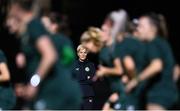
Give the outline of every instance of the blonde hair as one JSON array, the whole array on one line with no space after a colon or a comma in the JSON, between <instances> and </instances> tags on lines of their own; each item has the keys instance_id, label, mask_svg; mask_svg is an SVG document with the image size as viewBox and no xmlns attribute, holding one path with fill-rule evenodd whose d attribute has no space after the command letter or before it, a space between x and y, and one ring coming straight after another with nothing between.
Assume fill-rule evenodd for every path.
<instances>
[{"instance_id":1,"label":"blonde hair","mask_svg":"<svg viewBox=\"0 0 180 111\"><path fill-rule=\"evenodd\" d=\"M101 30L98 28L94 27L90 27L89 29L82 34L81 38L80 42L81 40L81 43L86 43L92 41L94 44L95 45L100 48L104 45L103 44L101 40L100 41L101 35L100 34Z\"/></svg>"},{"instance_id":2,"label":"blonde hair","mask_svg":"<svg viewBox=\"0 0 180 111\"><path fill-rule=\"evenodd\" d=\"M87 51L85 52L89 52L87 50L87 48L85 48L81 43L77 48L77 52L79 52L81 50L85 49Z\"/></svg>"}]
</instances>

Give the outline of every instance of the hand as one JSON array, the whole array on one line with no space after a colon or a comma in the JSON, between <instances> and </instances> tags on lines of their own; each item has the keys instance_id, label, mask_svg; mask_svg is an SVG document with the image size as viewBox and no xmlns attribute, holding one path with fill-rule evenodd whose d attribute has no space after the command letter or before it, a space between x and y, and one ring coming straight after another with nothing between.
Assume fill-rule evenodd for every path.
<instances>
[{"instance_id":1,"label":"hand","mask_svg":"<svg viewBox=\"0 0 180 111\"><path fill-rule=\"evenodd\" d=\"M127 83L126 88L126 92L129 92L138 85L138 80L137 79L133 79Z\"/></svg>"},{"instance_id":2,"label":"hand","mask_svg":"<svg viewBox=\"0 0 180 111\"><path fill-rule=\"evenodd\" d=\"M24 97L25 93L24 90L25 92L25 88L24 84L18 83L20 84L16 84L15 87L15 93L17 97Z\"/></svg>"},{"instance_id":3,"label":"hand","mask_svg":"<svg viewBox=\"0 0 180 111\"><path fill-rule=\"evenodd\" d=\"M119 95L117 93L113 93L109 98L109 101L113 103L114 103L119 99ZM106 102L103 107L103 111L112 111L114 110L110 107L110 103L108 102Z\"/></svg>"},{"instance_id":4,"label":"hand","mask_svg":"<svg viewBox=\"0 0 180 111\"><path fill-rule=\"evenodd\" d=\"M32 85L28 84L26 87L26 95L25 93L26 97L24 97L28 100L31 100L36 96L38 89L37 87L33 87Z\"/></svg>"},{"instance_id":5,"label":"hand","mask_svg":"<svg viewBox=\"0 0 180 111\"><path fill-rule=\"evenodd\" d=\"M23 53L19 53L16 57L16 66L17 64L18 68L22 68L25 67L26 63L25 55Z\"/></svg>"},{"instance_id":6,"label":"hand","mask_svg":"<svg viewBox=\"0 0 180 111\"><path fill-rule=\"evenodd\" d=\"M98 70L96 71L96 75L97 77L101 77L105 76L106 72L106 68L104 66L100 65Z\"/></svg>"},{"instance_id":7,"label":"hand","mask_svg":"<svg viewBox=\"0 0 180 111\"><path fill-rule=\"evenodd\" d=\"M122 83L127 84L129 81L129 79L127 75L123 75L121 79Z\"/></svg>"},{"instance_id":8,"label":"hand","mask_svg":"<svg viewBox=\"0 0 180 111\"><path fill-rule=\"evenodd\" d=\"M117 93L113 93L109 98L110 101L114 103L115 102L119 99L119 95Z\"/></svg>"},{"instance_id":9,"label":"hand","mask_svg":"<svg viewBox=\"0 0 180 111\"><path fill-rule=\"evenodd\" d=\"M102 111L110 111L111 107L110 109L110 104L109 103L105 103L102 109Z\"/></svg>"}]
</instances>

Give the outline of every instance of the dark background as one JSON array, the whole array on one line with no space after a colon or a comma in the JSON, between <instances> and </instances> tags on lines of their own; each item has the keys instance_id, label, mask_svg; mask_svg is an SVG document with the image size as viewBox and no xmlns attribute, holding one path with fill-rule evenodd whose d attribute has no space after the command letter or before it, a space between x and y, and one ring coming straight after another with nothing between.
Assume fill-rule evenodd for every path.
<instances>
[{"instance_id":1,"label":"dark background","mask_svg":"<svg viewBox=\"0 0 180 111\"><path fill-rule=\"evenodd\" d=\"M168 39L172 47L175 57L178 62L180 61L180 53L178 52L180 49L179 42L180 44L179 38L180 34L179 27L180 23L179 20L179 16L178 9L180 8L175 5L179 4L175 1L169 0L116 0L60 0L52 0L52 9L53 11L57 11L68 14L70 23L71 24L72 34L72 39L75 44L75 46L77 46L79 41L79 38L83 31L87 29L90 26L100 26L102 23L105 17L110 11L115 10L122 8L123 8L128 11L129 14L131 19L139 16L147 12L153 12L162 13L166 18L168 26L169 32L169 37Z\"/></svg>"},{"instance_id":2,"label":"dark background","mask_svg":"<svg viewBox=\"0 0 180 111\"><path fill-rule=\"evenodd\" d=\"M177 62L178 64L180 61L180 45L179 47L180 42L179 39L180 35L179 12L178 1L172 0L119 0L51 0L52 8L51 6L51 11L59 12L60 13L64 13L68 15L70 23L70 28L72 33L71 38L75 46L76 47L79 43L79 39L83 31L87 29L90 26L96 26L100 27L105 17L110 11L115 10L122 8L123 8L128 11L129 14L131 19L139 16L147 12L153 12L162 13L166 18L168 26L169 32L169 37L168 39L170 44L171 44L174 55ZM12 76L12 80L14 81L18 81L18 77L20 73L16 70L15 63L15 56L18 51L19 42L15 39L13 35L9 35L5 27L4 26L4 21L6 13L5 10L4 10L8 0L0 0L0 49L2 49L5 53L8 59L8 64L10 68ZM91 56L90 55L90 59L95 62L97 62L95 58L97 56L95 55Z\"/></svg>"}]
</instances>

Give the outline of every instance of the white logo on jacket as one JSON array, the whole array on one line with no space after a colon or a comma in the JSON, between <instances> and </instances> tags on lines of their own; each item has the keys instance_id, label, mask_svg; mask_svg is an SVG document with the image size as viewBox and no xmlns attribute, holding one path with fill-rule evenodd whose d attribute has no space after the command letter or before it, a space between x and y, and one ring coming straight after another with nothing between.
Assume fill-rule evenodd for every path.
<instances>
[{"instance_id":1,"label":"white logo on jacket","mask_svg":"<svg viewBox=\"0 0 180 111\"><path fill-rule=\"evenodd\" d=\"M79 71L79 68L74 69L78 71Z\"/></svg>"},{"instance_id":2,"label":"white logo on jacket","mask_svg":"<svg viewBox=\"0 0 180 111\"><path fill-rule=\"evenodd\" d=\"M91 71L90 70L89 67L86 67L85 70L87 72Z\"/></svg>"}]
</instances>

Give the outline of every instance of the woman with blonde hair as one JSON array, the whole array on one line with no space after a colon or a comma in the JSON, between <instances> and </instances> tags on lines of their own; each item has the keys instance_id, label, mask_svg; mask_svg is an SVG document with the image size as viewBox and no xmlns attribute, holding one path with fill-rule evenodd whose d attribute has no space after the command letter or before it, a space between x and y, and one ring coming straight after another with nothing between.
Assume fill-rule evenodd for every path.
<instances>
[{"instance_id":1,"label":"woman with blonde hair","mask_svg":"<svg viewBox=\"0 0 180 111\"><path fill-rule=\"evenodd\" d=\"M100 64L97 71L96 70L96 75L95 77L99 78L104 77L108 82L110 86L110 94L114 94L115 98L119 98L117 96L120 94L123 100L125 94L124 93L123 86L121 83L120 78L123 72L120 60L118 59L120 58L114 58L113 55L113 51L111 51L111 47L113 42L111 37L106 37L109 39L109 42L104 38L106 34L106 33L101 30L101 29L94 27L92 27L83 33L83 34L81 38L81 42L90 52L97 53L99 52L99 58ZM113 100L112 101L114 102L118 99ZM106 41L107 43L105 43Z\"/></svg>"},{"instance_id":2,"label":"woman with blonde hair","mask_svg":"<svg viewBox=\"0 0 180 111\"><path fill-rule=\"evenodd\" d=\"M83 101L81 105L81 109L84 110L89 110L93 109L94 97L95 95L93 87L93 78L95 74L95 68L94 64L87 59L88 50L81 44L77 47L77 54L79 58L75 63L73 69L73 75L78 81L81 87L81 90L83 94Z\"/></svg>"}]
</instances>

